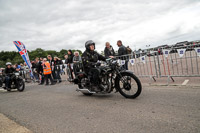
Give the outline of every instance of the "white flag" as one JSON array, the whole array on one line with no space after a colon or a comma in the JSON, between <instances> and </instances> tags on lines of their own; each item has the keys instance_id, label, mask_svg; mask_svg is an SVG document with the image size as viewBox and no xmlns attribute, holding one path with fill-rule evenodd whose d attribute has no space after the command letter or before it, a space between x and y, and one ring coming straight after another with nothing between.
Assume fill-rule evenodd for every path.
<instances>
[{"instance_id":1,"label":"white flag","mask_svg":"<svg viewBox=\"0 0 200 133\"><path fill-rule=\"evenodd\" d=\"M130 65L134 65L135 61L135 59L131 59L128 61L132 64Z\"/></svg>"},{"instance_id":2,"label":"white flag","mask_svg":"<svg viewBox=\"0 0 200 133\"><path fill-rule=\"evenodd\" d=\"M145 56L141 56L143 57L140 57L141 61L145 64Z\"/></svg>"},{"instance_id":3,"label":"white flag","mask_svg":"<svg viewBox=\"0 0 200 133\"><path fill-rule=\"evenodd\" d=\"M121 61L122 60L118 59L117 62L120 66L121 65Z\"/></svg>"},{"instance_id":4,"label":"white flag","mask_svg":"<svg viewBox=\"0 0 200 133\"><path fill-rule=\"evenodd\" d=\"M167 58L169 54L170 50L164 49L163 48L163 53L165 56Z\"/></svg>"},{"instance_id":5,"label":"white flag","mask_svg":"<svg viewBox=\"0 0 200 133\"><path fill-rule=\"evenodd\" d=\"M183 56L185 53L186 49L177 49L178 53L180 57L184 57Z\"/></svg>"},{"instance_id":6,"label":"white flag","mask_svg":"<svg viewBox=\"0 0 200 133\"><path fill-rule=\"evenodd\" d=\"M200 57L200 48L194 48L198 56Z\"/></svg>"},{"instance_id":7,"label":"white flag","mask_svg":"<svg viewBox=\"0 0 200 133\"><path fill-rule=\"evenodd\" d=\"M125 65L125 60L121 60L121 65Z\"/></svg>"}]
</instances>

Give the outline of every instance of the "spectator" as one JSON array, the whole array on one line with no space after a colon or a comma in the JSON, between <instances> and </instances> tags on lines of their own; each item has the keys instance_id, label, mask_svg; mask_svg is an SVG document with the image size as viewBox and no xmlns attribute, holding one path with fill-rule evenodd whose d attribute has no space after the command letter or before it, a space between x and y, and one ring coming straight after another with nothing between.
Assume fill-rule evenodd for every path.
<instances>
[{"instance_id":1,"label":"spectator","mask_svg":"<svg viewBox=\"0 0 200 133\"><path fill-rule=\"evenodd\" d=\"M37 83L39 81L38 72L37 74L36 67L36 61L32 61L31 63L32 65L32 69L33 75Z\"/></svg>"},{"instance_id":2,"label":"spectator","mask_svg":"<svg viewBox=\"0 0 200 133\"><path fill-rule=\"evenodd\" d=\"M74 56L72 50L68 50L68 63L71 63L69 64L73 63L73 58Z\"/></svg>"},{"instance_id":3,"label":"spectator","mask_svg":"<svg viewBox=\"0 0 200 133\"><path fill-rule=\"evenodd\" d=\"M1 67L0 70L0 76L3 72L2 68Z\"/></svg>"},{"instance_id":4,"label":"spectator","mask_svg":"<svg viewBox=\"0 0 200 133\"><path fill-rule=\"evenodd\" d=\"M113 47L111 46L109 42L106 42L106 46L104 50L104 54L106 58L111 57L109 56L114 56L115 54Z\"/></svg>"},{"instance_id":5,"label":"spectator","mask_svg":"<svg viewBox=\"0 0 200 133\"><path fill-rule=\"evenodd\" d=\"M80 68L81 56L80 56L78 51L75 51L74 54L75 56L73 58L73 70L75 75L77 75L77 72L80 72Z\"/></svg>"},{"instance_id":6,"label":"spectator","mask_svg":"<svg viewBox=\"0 0 200 133\"><path fill-rule=\"evenodd\" d=\"M40 85L44 84L44 78L43 69L42 62L38 60L40 59L38 58L35 59L36 63L36 70L38 74L39 74L41 78L40 77L41 81L39 84Z\"/></svg>"},{"instance_id":7,"label":"spectator","mask_svg":"<svg viewBox=\"0 0 200 133\"><path fill-rule=\"evenodd\" d=\"M65 60L65 64L68 64L68 55L67 54L64 56Z\"/></svg>"},{"instance_id":8,"label":"spectator","mask_svg":"<svg viewBox=\"0 0 200 133\"><path fill-rule=\"evenodd\" d=\"M72 50L68 50L68 60L67 64L68 62L68 67L70 71L68 74L69 77L72 77L68 79L71 80L73 79L73 58L74 56ZM71 76L69 76L70 73Z\"/></svg>"},{"instance_id":9,"label":"spectator","mask_svg":"<svg viewBox=\"0 0 200 133\"><path fill-rule=\"evenodd\" d=\"M68 55L67 54L64 56L65 60L64 67L65 65L65 70L67 73L67 69L68 59Z\"/></svg>"},{"instance_id":10,"label":"spectator","mask_svg":"<svg viewBox=\"0 0 200 133\"><path fill-rule=\"evenodd\" d=\"M127 57L122 55L127 55L128 53L127 52L127 48L123 45L121 40L118 40L117 42L118 48L119 46L118 52L118 56L121 56L120 60L121 58L121 60L125 60L125 64L121 66L126 70L128 70L128 55Z\"/></svg>"},{"instance_id":11,"label":"spectator","mask_svg":"<svg viewBox=\"0 0 200 133\"><path fill-rule=\"evenodd\" d=\"M126 49L127 49L127 54L131 54L132 52L132 50L128 45Z\"/></svg>"},{"instance_id":12,"label":"spectator","mask_svg":"<svg viewBox=\"0 0 200 133\"><path fill-rule=\"evenodd\" d=\"M20 63L21 69L19 70L24 70L24 64L22 63Z\"/></svg>"},{"instance_id":13,"label":"spectator","mask_svg":"<svg viewBox=\"0 0 200 133\"><path fill-rule=\"evenodd\" d=\"M25 62L24 63L24 72L25 76L25 80L26 82L29 77L30 79L30 75L29 70L30 72L29 68Z\"/></svg>"},{"instance_id":14,"label":"spectator","mask_svg":"<svg viewBox=\"0 0 200 133\"><path fill-rule=\"evenodd\" d=\"M52 80L51 73L52 73L51 69L50 64L45 57L43 60L43 65L42 63L44 76L45 77L46 83L45 85L49 85L49 80L48 82L49 78L51 82L51 85L54 85L53 78Z\"/></svg>"},{"instance_id":15,"label":"spectator","mask_svg":"<svg viewBox=\"0 0 200 133\"><path fill-rule=\"evenodd\" d=\"M65 60L60 60L62 59L58 58L61 62L60 68L60 72L61 76L63 73L65 76L65 70L64 72L65 65L64 64Z\"/></svg>"},{"instance_id":16,"label":"spectator","mask_svg":"<svg viewBox=\"0 0 200 133\"><path fill-rule=\"evenodd\" d=\"M41 57L40 56L40 61L43 62L43 58Z\"/></svg>"},{"instance_id":17,"label":"spectator","mask_svg":"<svg viewBox=\"0 0 200 133\"><path fill-rule=\"evenodd\" d=\"M21 66L16 63L15 66L15 68L21 70Z\"/></svg>"},{"instance_id":18,"label":"spectator","mask_svg":"<svg viewBox=\"0 0 200 133\"><path fill-rule=\"evenodd\" d=\"M54 61L51 55L48 55L47 58L51 66L53 66Z\"/></svg>"},{"instance_id":19,"label":"spectator","mask_svg":"<svg viewBox=\"0 0 200 133\"><path fill-rule=\"evenodd\" d=\"M62 82L60 75L60 65L62 65L62 61L57 57L54 57L54 72L56 77L55 81L56 83L58 79L59 83Z\"/></svg>"},{"instance_id":20,"label":"spectator","mask_svg":"<svg viewBox=\"0 0 200 133\"><path fill-rule=\"evenodd\" d=\"M55 68L54 65L54 61L51 55L48 55L47 57L51 67L53 79L55 83L56 80L56 75L54 69Z\"/></svg>"}]
</instances>

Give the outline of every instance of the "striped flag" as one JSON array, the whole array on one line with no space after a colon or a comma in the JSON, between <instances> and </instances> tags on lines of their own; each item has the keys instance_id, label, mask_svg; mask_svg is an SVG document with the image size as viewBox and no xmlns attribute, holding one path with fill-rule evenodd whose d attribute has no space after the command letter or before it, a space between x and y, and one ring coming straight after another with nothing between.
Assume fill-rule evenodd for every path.
<instances>
[{"instance_id":1,"label":"striped flag","mask_svg":"<svg viewBox=\"0 0 200 133\"><path fill-rule=\"evenodd\" d=\"M13 41L13 42L17 48L19 52L19 53L22 57L23 59L26 63L29 68L30 72L29 70L30 73L30 76L33 77L33 73L31 68L32 66L32 65L29 58L28 53L25 46L22 42L18 41Z\"/></svg>"}]
</instances>

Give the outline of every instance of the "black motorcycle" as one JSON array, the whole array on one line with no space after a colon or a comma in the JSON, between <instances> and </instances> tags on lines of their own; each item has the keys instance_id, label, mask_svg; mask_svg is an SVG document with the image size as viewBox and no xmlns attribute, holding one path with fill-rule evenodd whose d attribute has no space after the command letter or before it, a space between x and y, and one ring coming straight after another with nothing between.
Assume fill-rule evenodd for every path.
<instances>
[{"instance_id":1,"label":"black motorcycle","mask_svg":"<svg viewBox=\"0 0 200 133\"><path fill-rule=\"evenodd\" d=\"M19 72L14 72L16 73L12 73L5 75L7 74L0 75L0 87L4 88L5 90L10 91L13 89L16 89L20 92L24 91L25 87L25 83L22 77L21 77ZM6 88L5 86L6 76L9 76L10 77L10 81L9 85L10 84L9 88Z\"/></svg>"},{"instance_id":2,"label":"black motorcycle","mask_svg":"<svg viewBox=\"0 0 200 133\"><path fill-rule=\"evenodd\" d=\"M127 98L131 98L133 99L137 97L141 94L142 88L141 82L140 81L131 71L123 70L121 66L118 64L117 60L111 59L111 58L106 60L106 64L103 66L96 66L101 72L99 79L100 79L100 84L98 85L93 85L90 81L91 78L83 71L78 73L75 78L74 83L78 85L77 91L81 92L85 95L90 96L96 93L99 93L104 94L113 92L115 89L115 92L119 92L122 95Z\"/></svg>"}]
</instances>

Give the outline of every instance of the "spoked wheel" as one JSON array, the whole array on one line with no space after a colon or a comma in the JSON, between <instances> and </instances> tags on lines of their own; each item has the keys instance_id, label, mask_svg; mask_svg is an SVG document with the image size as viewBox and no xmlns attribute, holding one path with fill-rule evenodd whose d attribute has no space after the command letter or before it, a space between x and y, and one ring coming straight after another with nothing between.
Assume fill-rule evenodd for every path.
<instances>
[{"instance_id":1,"label":"spoked wheel","mask_svg":"<svg viewBox=\"0 0 200 133\"><path fill-rule=\"evenodd\" d=\"M139 96L142 90L142 86L140 81L134 74L130 73L122 73L121 76L122 74L121 78L117 78L116 81L117 79L116 83L116 87L120 93L122 95L127 98L129 98L133 99Z\"/></svg>"},{"instance_id":2,"label":"spoked wheel","mask_svg":"<svg viewBox=\"0 0 200 133\"><path fill-rule=\"evenodd\" d=\"M23 79L20 79L18 82L17 86L17 90L20 92L24 91L25 85L25 81L24 83Z\"/></svg>"}]
</instances>

